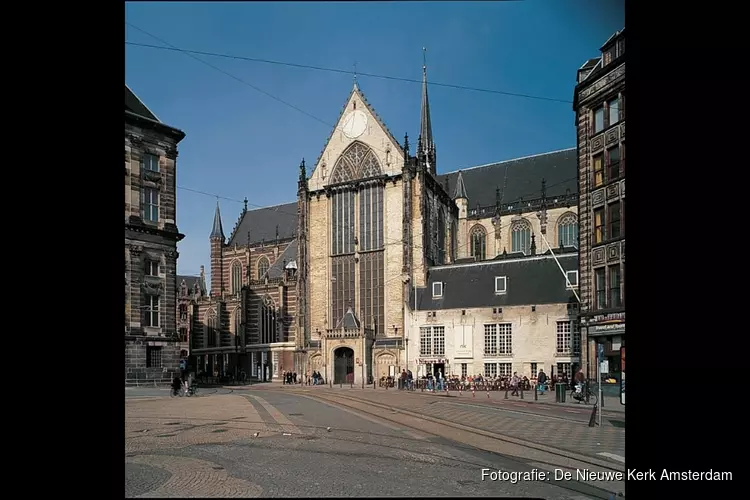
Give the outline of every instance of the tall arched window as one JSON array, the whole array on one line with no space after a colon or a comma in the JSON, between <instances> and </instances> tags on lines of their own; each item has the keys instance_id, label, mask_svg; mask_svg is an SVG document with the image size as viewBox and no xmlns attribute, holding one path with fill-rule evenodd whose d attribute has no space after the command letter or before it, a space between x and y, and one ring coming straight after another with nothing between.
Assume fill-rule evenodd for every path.
<instances>
[{"instance_id":1,"label":"tall arched window","mask_svg":"<svg viewBox=\"0 0 750 500\"><path fill-rule=\"evenodd\" d=\"M234 312L233 319L233 333L236 335L241 335L242 315L242 310L239 306Z\"/></svg>"},{"instance_id":2,"label":"tall arched window","mask_svg":"<svg viewBox=\"0 0 750 500\"><path fill-rule=\"evenodd\" d=\"M258 259L257 264L257 275L259 280L263 280L267 273L270 266L269 261L264 255Z\"/></svg>"},{"instance_id":3,"label":"tall arched window","mask_svg":"<svg viewBox=\"0 0 750 500\"><path fill-rule=\"evenodd\" d=\"M530 250L531 240L531 226L528 221L524 220L512 222L511 229L511 252L523 252L524 254L528 254Z\"/></svg>"},{"instance_id":4,"label":"tall arched window","mask_svg":"<svg viewBox=\"0 0 750 500\"><path fill-rule=\"evenodd\" d=\"M481 225L477 224L470 230L470 242L471 256L478 260L484 260L486 257L486 240L487 236L486 231Z\"/></svg>"},{"instance_id":5,"label":"tall arched window","mask_svg":"<svg viewBox=\"0 0 750 500\"><path fill-rule=\"evenodd\" d=\"M385 330L384 303L385 264L384 259L384 187L381 180L375 179L383 173L375 152L361 142L353 142L342 154L336 162L331 177L331 184L338 184L331 196L331 240L330 244L331 266L331 299L330 322L335 328L349 307L361 314L360 321L369 328L375 326L377 333L383 335ZM355 303L355 289L359 287L359 304ZM359 282L355 280L357 266L359 266ZM358 188L353 185L351 181L360 181ZM355 252L359 252L359 262L355 257Z\"/></svg>"},{"instance_id":6,"label":"tall arched window","mask_svg":"<svg viewBox=\"0 0 750 500\"><path fill-rule=\"evenodd\" d=\"M577 217L573 212L569 212L562 215L558 222L559 247L578 247L578 224Z\"/></svg>"},{"instance_id":7,"label":"tall arched window","mask_svg":"<svg viewBox=\"0 0 750 500\"><path fill-rule=\"evenodd\" d=\"M270 296L266 295L263 299L261 306L260 317L260 344L267 344L280 341L278 339L276 308L273 300Z\"/></svg>"},{"instance_id":8,"label":"tall arched window","mask_svg":"<svg viewBox=\"0 0 750 500\"><path fill-rule=\"evenodd\" d=\"M205 326L206 338L206 347L218 347L218 342L219 340L218 335L219 325L217 313L214 309L209 309L206 314Z\"/></svg>"},{"instance_id":9,"label":"tall arched window","mask_svg":"<svg viewBox=\"0 0 750 500\"><path fill-rule=\"evenodd\" d=\"M242 267L239 261L235 261L232 265L231 270L231 294L239 294L241 290L242 286Z\"/></svg>"}]
</instances>

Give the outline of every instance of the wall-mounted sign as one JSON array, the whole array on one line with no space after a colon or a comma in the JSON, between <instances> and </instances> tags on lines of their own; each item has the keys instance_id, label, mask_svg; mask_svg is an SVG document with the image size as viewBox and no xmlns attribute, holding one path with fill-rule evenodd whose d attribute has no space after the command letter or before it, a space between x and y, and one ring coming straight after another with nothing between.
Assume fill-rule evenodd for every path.
<instances>
[{"instance_id":1,"label":"wall-mounted sign","mask_svg":"<svg viewBox=\"0 0 750 500\"><path fill-rule=\"evenodd\" d=\"M625 333L625 323L616 323L604 324L589 326L589 335L621 335Z\"/></svg>"},{"instance_id":2,"label":"wall-mounted sign","mask_svg":"<svg viewBox=\"0 0 750 500\"><path fill-rule=\"evenodd\" d=\"M454 334L455 358L462 359L469 359L473 358L473 325L457 325L454 330Z\"/></svg>"},{"instance_id":3,"label":"wall-mounted sign","mask_svg":"<svg viewBox=\"0 0 750 500\"><path fill-rule=\"evenodd\" d=\"M588 319L587 323L591 325L592 324L603 324L615 322L625 322L625 312L617 312L619 313L599 314L594 316Z\"/></svg>"},{"instance_id":4,"label":"wall-mounted sign","mask_svg":"<svg viewBox=\"0 0 750 500\"><path fill-rule=\"evenodd\" d=\"M417 360L417 364L444 364L448 363L448 359L432 358L421 358Z\"/></svg>"}]
</instances>

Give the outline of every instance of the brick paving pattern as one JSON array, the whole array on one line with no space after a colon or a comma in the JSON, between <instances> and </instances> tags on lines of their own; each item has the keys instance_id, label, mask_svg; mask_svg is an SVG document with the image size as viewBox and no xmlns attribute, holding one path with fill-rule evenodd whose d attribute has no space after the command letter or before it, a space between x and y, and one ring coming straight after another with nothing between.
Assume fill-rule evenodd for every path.
<instances>
[{"instance_id":1,"label":"brick paving pattern","mask_svg":"<svg viewBox=\"0 0 750 500\"><path fill-rule=\"evenodd\" d=\"M568 421L536 414L534 415L482 410L473 406L462 408L457 398L446 399L430 398L398 391L321 389L327 393L345 392L347 396L374 402L452 422L458 423L490 432L602 459L601 453L609 453L624 457L625 447L625 429L611 426L590 427L585 423Z\"/></svg>"}]
</instances>

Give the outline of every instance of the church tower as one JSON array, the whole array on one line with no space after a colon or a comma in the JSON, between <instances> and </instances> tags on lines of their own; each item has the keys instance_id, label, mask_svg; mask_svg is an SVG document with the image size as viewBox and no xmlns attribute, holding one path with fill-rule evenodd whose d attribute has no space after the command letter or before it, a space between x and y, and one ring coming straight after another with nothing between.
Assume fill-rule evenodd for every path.
<instances>
[{"instance_id":1,"label":"church tower","mask_svg":"<svg viewBox=\"0 0 750 500\"><path fill-rule=\"evenodd\" d=\"M426 57L425 55L423 65L422 94L421 102L420 125L420 136L421 145L419 146L418 157L423 158L427 165L427 169L433 176L437 175L436 162L436 149L433 137L427 84ZM423 54L426 54L426 49L423 48Z\"/></svg>"},{"instance_id":2,"label":"church tower","mask_svg":"<svg viewBox=\"0 0 750 500\"><path fill-rule=\"evenodd\" d=\"M211 295L214 297L221 297L224 291L223 262L222 251L225 241L225 237L223 230L219 205L218 200L217 202L210 239L211 280Z\"/></svg>"}]
</instances>

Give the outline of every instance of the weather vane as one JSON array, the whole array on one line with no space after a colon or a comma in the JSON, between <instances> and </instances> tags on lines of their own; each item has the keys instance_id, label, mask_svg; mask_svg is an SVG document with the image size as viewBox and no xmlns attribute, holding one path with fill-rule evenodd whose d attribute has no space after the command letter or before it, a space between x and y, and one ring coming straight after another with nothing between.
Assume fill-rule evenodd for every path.
<instances>
[{"instance_id":1,"label":"weather vane","mask_svg":"<svg viewBox=\"0 0 750 500\"><path fill-rule=\"evenodd\" d=\"M356 84L357 80L357 62L355 61L353 65L354 69L354 81Z\"/></svg>"},{"instance_id":2,"label":"weather vane","mask_svg":"<svg viewBox=\"0 0 750 500\"><path fill-rule=\"evenodd\" d=\"M423 68L426 69L426 47L423 47Z\"/></svg>"}]
</instances>

